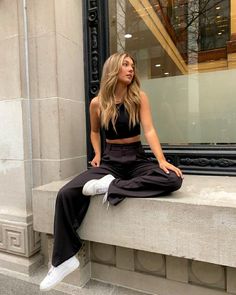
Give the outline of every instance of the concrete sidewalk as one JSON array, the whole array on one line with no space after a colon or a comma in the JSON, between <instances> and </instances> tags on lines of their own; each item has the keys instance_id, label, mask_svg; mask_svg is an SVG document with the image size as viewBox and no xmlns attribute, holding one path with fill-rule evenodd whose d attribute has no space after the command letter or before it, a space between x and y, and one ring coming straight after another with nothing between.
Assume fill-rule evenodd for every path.
<instances>
[{"instance_id":1,"label":"concrete sidewalk","mask_svg":"<svg viewBox=\"0 0 236 295\"><path fill-rule=\"evenodd\" d=\"M69 295L67 294L76 295L113 295L149 295L146 293L142 293L121 287L114 286L100 282L92 280L82 288L74 287L65 283L60 283L55 289L48 292L40 292L39 288L39 284L42 278L43 278L47 271L45 267L41 267L34 275L30 276L25 276L15 272L10 272L0 268L0 295L38 295L42 294L49 295Z\"/></svg>"}]
</instances>

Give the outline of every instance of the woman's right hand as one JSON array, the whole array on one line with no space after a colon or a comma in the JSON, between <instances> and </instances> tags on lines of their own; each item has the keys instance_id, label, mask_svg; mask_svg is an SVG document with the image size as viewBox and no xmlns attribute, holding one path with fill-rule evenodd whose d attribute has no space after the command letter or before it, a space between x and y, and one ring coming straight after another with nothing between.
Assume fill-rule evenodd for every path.
<instances>
[{"instance_id":1,"label":"woman's right hand","mask_svg":"<svg viewBox=\"0 0 236 295\"><path fill-rule=\"evenodd\" d=\"M101 158L100 155L95 155L95 156L91 162L91 165L94 167L99 167L100 165Z\"/></svg>"}]
</instances>

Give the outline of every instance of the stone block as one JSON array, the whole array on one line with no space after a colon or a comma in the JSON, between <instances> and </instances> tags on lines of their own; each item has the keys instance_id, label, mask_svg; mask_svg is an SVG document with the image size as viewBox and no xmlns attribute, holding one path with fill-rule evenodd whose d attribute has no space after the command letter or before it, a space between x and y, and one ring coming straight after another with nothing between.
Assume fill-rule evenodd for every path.
<instances>
[{"instance_id":1,"label":"stone block","mask_svg":"<svg viewBox=\"0 0 236 295\"><path fill-rule=\"evenodd\" d=\"M5 39L8 39L13 37L14 36L18 35L18 17L17 0L7 1L9 0L2 0L0 3L0 17L1 21L0 32L0 42ZM2 54L1 57L2 59Z\"/></svg>"},{"instance_id":2,"label":"stone block","mask_svg":"<svg viewBox=\"0 0 236 295\"><path fill-rule=\"evenodd\" d=\"M91 261L95 261L104 264L111 265L115 265L116 263L116 248L115 246L101 243L96 243L92 242L91 245Z\"/></svg>"},{"instance_id":3,"label":"stone block","mask_svg":"<svg viewBox=\"0 0 236 295\"><path fill-rule=\"evenodd\" d=\"M40 36L44 35L48 33L55 32L55 1L53 0L39 0L41 1L34 0L30 0L32 1L27 1L27 13L28 19L29 37L33 37Z\"/></svg>"},{"instance_id":4,"label":"stone block","mask_svg":"<svg viewBox=\"0 0 236 295\"><path fill-rule=\"evenodd\" d=\"M40 125L40 118L41 114L40 109L40 100L35 99L31 99L30 103L31 107L31 127L32 133L31 131L32 141L32 147L31 145L32 151L32 155L33 159L40 159L41 155L41 148L40 139L41 141L40 130L41 126Z\"/></svg>"},{"instance_id":5,"label":"stone block","mask_svg":"<svg viewBox=\"0 0 236 295\"><path fill-rule=\"evenodd\" d=\"M66 0L60 0L56 2L55 9L55 14L56 32L61 35L65 37L73 42L78 44L82 44L83 28L82 7L82 3L83 2L74 0L69 2Z\"/></svg>"},{"instance_id":6,"label":"stone block","mask_svg":"<svg viewBox=\"0 0 236 295\"><path fill-rule=\"evenodd\" d=\"M30 90L31 98L46 98L57 97L57 68L56 39L55 32L51 32L46 34L35 37L29 38L29 68L31 80L31 88Z\"/></svg>"},{"instance_id":7,"label":"stone block","mask_svg":"<svg viewBox=\"0 0 236 295\"><path fill-rule=\"evenodd\" d=\"M22 256L29 257L39 251L40 247L40 234L33 231L33 227L31 222L27 223L10 221L5 219L0 219L0 251L1 251Z\"/></svg>"},{"instance_id":8,"label":"stone block","mask_svg":"<svg viewBox=\"0 0 236 295\"><path fill-rule=\"evenodd\" d=\"M40 119L39 117L40 123L40 154L42 159L50 159L50 160L54 159L58 160L60 157L59 128L58 129L59 124L58 111L58 98L52 98L50 99L44 99L40 101Z\"/></svg>"},{"instance_id":9,"label":"stone block","mask_svg":"<svg viewBox=\"0 0 236 295\"><path fill-rule=\"evenodd\" d=\"M33 218L34 230L45 233L52 234L53 232L53 227L55 208L56 192L54 191L48 191L47 189L47 197L42 203L42 199L44 196L44 192L45 188L39 189L40 187L37 190L33 189L33 198L32 202L33 208L33 212L35 212L35 214L33 214ZM57 186L57 190L59 186L58 187L57 182L50 183L50 187L55 186ZM43 223L43 229L42 226L42 220L44 220Z\"/></svg>"},{"instance_id":10,"label":"stone block","mask_svg":"<svg viewBox=\"0 0 236 295\"><path fill-rule=\"evenodd\" d=\"M152 294L165 295L181 295L185 294L198 295L226 295L225 291L207 288L190 284L183 283L171 280L168 280L162 277L152 275L144 273L129 271L93 262L91 266L91 274L93 279L109 283L115 285L126 287L148 293Z\"/></svg>"},{"instance_id":11,"label":"stone block","mask_svg":"<svg viewBox=\"0 0 236 295\"><path fill-rule=\"evenodd\" d=\"M68 99L84 101L84 68L83 63L84 65L83 54L83 48L62 36L57 34L56 38L57 46L57 66L58 88L58 96L64 98Z\"/></svg>"},{"instance_id":12,"label":"stone block","mask_svg":"<svg viewBox=\"0 0 236 295\"><path fill-rule=\"evenodd\" d=\"M1 202L0 210L0 214L8 214L9 212L13 215L20 216L24 216L26 213L26 195L25 172L25 165L24 161L18 160L0 160L0 188L1 186L0 195L0 204Z\"/></svg>"},{"instance_id":13,"label":"stone block","mask_svg":"<svg viewBox=\"0 0 236 295\"><path fill-rule=\"evenodd\" d=\"M76 175L81 173L86 170L87 170L87 155L82 156L73 158L62 159L60 165L61 165L60 175L60 179L64 179L69 177L72 175Z\"/></svg>"},{"instance_id":14,"label":"stone block","mask_svg":"<svg viewBox=\"0 0 236 295\"><path fill-rule=\"evenodd\" d=\"M227 288L227 292L232 294L236 294L236 268L227 267L227 280L226 284Z\"/></svg>"},{"instance_id":15,"label":"stone block","mask_svg":"<svg viewBox=\"0 0 236 295\"><path fill-rule=\"evenodd\" d=\"M60 161L58 160L44 160L36 159L38 160L33 160L33 169L34 181L33 185L34 187L49 183L53 181L61 179L60 178Z\"/></svg>"},{"instance_id":16,"label":"stone block","mask_svg":"<svg viewBox=\"0 0 236 295\"><path fill-rule=\"evenodd\" d=\"M15 255L7 253L4 253L0 252L0 265L2 269L6 269L25 274L26 275L31 275L42 265L43 261L43 257L42 255L38 253L31 257L30 258L22 257Z\"/></svg>"},{"instance_id":17,"label":"stone block","mask_svg":"<svg viewBox=\"0 0 236 295\"><path fill-rule=\"evenodd\" d=\"M128 198L118 205L114 207L110 206L108 211L101 203L102 196L96 196L92 198L89 209L79 231L82 239L107 244L150 252L196 260L222 265L235 267L236 258L234 248L236 241L236 203L235 196L236 184L232 178L228 177L206 176L193 176L187 175L185 178L183 187L178 191L168 196L160 198L148 198L142 199ZM38 194L42 193L40 198L34 195L32 200L36 199L40 200L34 210L34 216L37 216L37 230L44 232L52 232L52 227L50 223L45 228L45 219L41 212L42 206L48 207L47 204L49 197L55 200L57 190L67 181L64 181L34 189ZM53 219L54 211L46 209L46 213L47 219ZM112 224L112 232L110 229L110 224ZM124 220L127 222L124 227Z\"/></svg>"},{"instance_id":18,"label":"stone block","mask_svg":"<svg viewBox=\"0 0 236 295\"><path fill-rule=\"evenodd\" d=\"M196 261L192 261L190 262L189 275L189 282L194 283L192 284L197 284L213 288L218 288L224 290L225 290L226 286L225 277L225 269L223 266L202 262Z\"/></svg>"},{"instance_id":19,"label":"stone block","mask_svg":"<svg viewBox=\"0 0 236 295\"><path fill-rule=\"evenodd\" d=\"M171 280L180 281L178 282L188 283L188 261L187 259L170 256L166 256L166 278Z\"/></svg>"},{"instance_id":20,"label":"stone block","mask_svg":"<svg viewBox=\"0 0 236 295\"><path fill-rule=\"evenodd\" d=\"M59 115L60 125L59 123L60 131L60 155L62 159L69 158L74 158L80 156L86 156L86 126L85 109L85 105L81 102L64 99L59 98Z\"/></svg>"},{"instance_id":21,"label":"stone block","mask_svg":"<svg viewBox=\"0 0 236 295\"><path fill-rule=\"evenodd\" d=\"M19 38L20 37L16 36L9 39L1 40L0 43L0 57L1 55L0 64L0 79L1 83L0 92L0 100L4 99L8 99L17 98L21 97L21 88L20 71L19 42Z\"/></svg>"},{"instance_id":22,"label":"stone block","mask_svg":"<svg viewBox=\"0 0 236 295\"><path fill-rule=\"evenodd\" d=\"M134 271L135 267L134 260L134 250L132 249L121 247L116 247L116 267L122 269Z\"/></svg>"},{"instance_id":23,"label":"stone block","mask_svg":"<svg viewBox=\"0 0 236 295\"><path fill-rule=\"evenodd\" d=\"M23 133L22 110L22 105L21 100L13 100L1 101L0 99L0 110L1 124L2 128L0 128L0 140L1 144L0 153L0 159L5 160L9 159L20 160L24 160L24 150ZM4 163L3 161L1 164L1 170L3 169ZM11 165L10 162L7 164Z\"/></svg>"},{"instance_id":24,"label":"stone block","mask_svg":"<svg viewBox=\"0 0 236 295\"><path fill-rule=\"evenodd\" d=\"M135 267L135 271L146 273L149 273L153 275L163 276L164 277L166 272L165 263L165 256L157 253L153 253L145 251L136 250L135 253L134 257Z\"/></svg>"}]
</instances>

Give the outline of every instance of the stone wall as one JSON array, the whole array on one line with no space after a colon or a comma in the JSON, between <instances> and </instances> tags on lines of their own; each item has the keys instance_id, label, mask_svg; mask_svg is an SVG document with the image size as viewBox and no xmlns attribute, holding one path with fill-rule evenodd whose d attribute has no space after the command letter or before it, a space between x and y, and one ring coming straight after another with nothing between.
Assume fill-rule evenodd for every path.
<instances>
[{"instance_id":1,"label":"stone wall","mask_svg":"<svg viewBox=\"0 0 236 295\"><path fill-rule=\"evenodd\" d=\"M50 0L1 0L0 5L0 17L1 21L0 36L0 114L1 121L0 136L0 251L0 264L6 268L17 269L27 273L33 269L28 258L40 251L40 235L33 231L32 198L32 187L59 180L83 171L86 167L86 137L85 114L84 81L83 36L82 1L76 0L62 0L58 1ZM37 255L38 259L31 262L36 266L42 262L42 255ZM13 263L12 254L22 257L18 262Z\"/></svg>"}]
</instances>

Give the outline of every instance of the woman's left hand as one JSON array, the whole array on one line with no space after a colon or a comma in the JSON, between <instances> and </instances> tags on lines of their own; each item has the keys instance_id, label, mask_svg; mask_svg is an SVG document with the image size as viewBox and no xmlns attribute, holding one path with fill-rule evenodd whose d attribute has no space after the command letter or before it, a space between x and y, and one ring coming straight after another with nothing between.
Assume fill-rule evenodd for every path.
<instances>
[{"instance_id":1,"label":"woman's left hand","mask_svg":"<svg viewBox=\"0 0 236 295\"><path fill-rule=\"evenodd\" d=\"M160 168L166 173L169 174L169 170L171 170L175 172L177 176L181 177L182 179L183 177L183 175L181 170L168 162L165 160L160 160L159 162L158 160Z\"/></svg>"}]
</instances>

